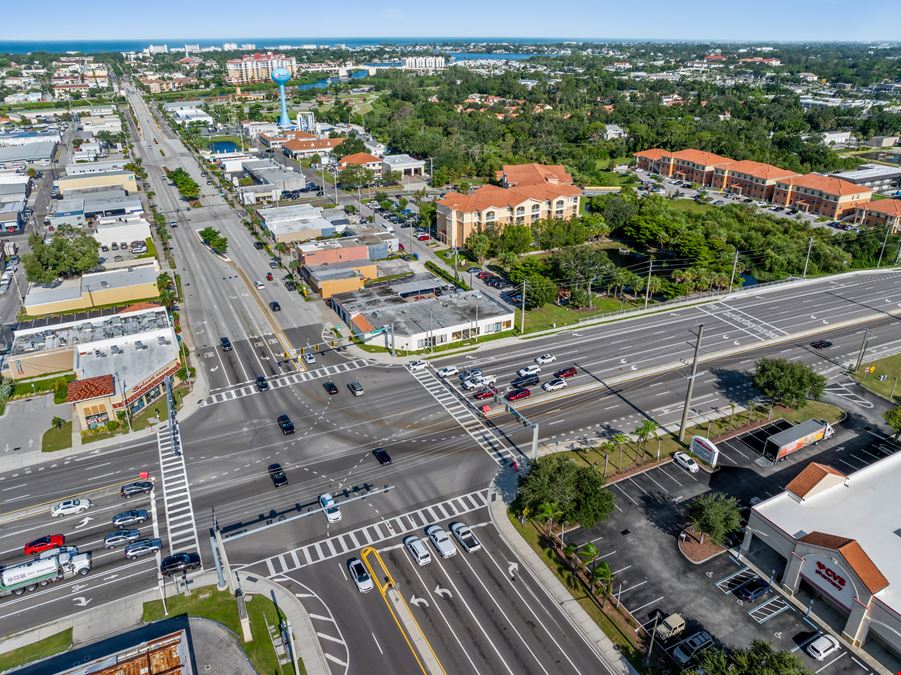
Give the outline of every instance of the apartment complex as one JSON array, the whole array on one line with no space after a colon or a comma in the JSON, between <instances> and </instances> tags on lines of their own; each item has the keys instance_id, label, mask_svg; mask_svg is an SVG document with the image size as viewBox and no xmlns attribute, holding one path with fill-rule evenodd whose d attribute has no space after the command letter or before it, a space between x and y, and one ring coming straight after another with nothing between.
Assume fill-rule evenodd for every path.
<instances>
[{"instance_id":1,"label":"apartment complex","mask_svg":"<svg viewBox=\"0 0 901 675\"><path fill-rule=\"evenodd\" d=\"M278 68L286 68L293 77L297 69L295 57L288 57L283 54L267 53L244 54L241 58L231 59L226 62L226 77L229 82L235 84L243 84L268 81L271 76L272 71Z\"/></svg>"},{"instance_id":2,"label":"apartment complex","mask_svg":"<svg viewBox=\"0 0 901 675\"><path fill-rule=\"evenodd\" d=\"M502 185L515 185L511 187L489 185L483 186L468 194L450 192L437 202L437 222L439 239L452 247L462 246L472 232L502 227L507 224L530 225L536 221L549 219L568 220L579 215L580 209L581 190L572 184L572 177L560 166L550 166L532 164L507 166L497 175Z\"/></svg>"},{"instance_id":3,"label":"apartment complex","mask_svg":"<svg viewBox=\"0 0 901 675\"><path fill-rule=\"evenodd\" d=\"M772 202L777 205L797 208L804 211L831 218L840 218L857 207L870 201L873 192L871 188L859 185L843 179L815 174L807 174L779 180L776 183Z\"/></svg>"},{"instance_id":4,"label":"apartment complex","mask_svg":"<svg viewBox=\"0 0 901 675\"><path fill-rule=\"evenodd\" d=\"M403 69L428 72L444 70L446 66L446 61L444 56L414 56L403 58Z\"/></svg>"},{"instance_id":5,"label":"apartment complex","mask_svg":"<svg viewBox=\"0 0 901 675\"><path fill-rule=\"evenodd\" d=\"M855 209L854 218L855 222L871 227L881 228L886 226L891 227L893 233L901 233L901 200L895 199L884 199L869 202L859 206Z\"/></svg>"},{"instance_id":6,"label":"apartment complex","mask_svg":"<svg viewBox=\"0 0 901 675\"><path fill-rule=\"evenodd\" d=\"M367 152L361 152L347 155L337 162L338 171L342 171L351 165L360 166L373 172L376 177L382 176L383 160Z\"/></svg>"}]
</instances>

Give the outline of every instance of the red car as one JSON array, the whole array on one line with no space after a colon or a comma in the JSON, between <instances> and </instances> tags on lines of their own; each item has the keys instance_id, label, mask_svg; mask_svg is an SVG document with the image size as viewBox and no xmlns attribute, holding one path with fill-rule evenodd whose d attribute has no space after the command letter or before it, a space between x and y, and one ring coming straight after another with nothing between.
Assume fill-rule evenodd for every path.
<instances>
[{"instance_id":1,"label":"red car","mask_svg":"<svg viewBox=\"0 0 901 675\"><path fill-rule=\"evenodd\" d=\"M36 555L51 549L65 546L65 536L61 534L53 534L35 540L28 543L24 548L24 555Z\"/></svg>"},{"instance_id":2,"label":"red car","mask_svg":"<svg viewBox=\"0 0 901 675\"><path fill-rule=\"evenodd\" d=\"M554 373L554 378L567 378L575 376L579 373L576 367L568 367L559 370Z\"/></svg>"},{"instance_id":3,"label":"red car","mask_svg":"<svg viewBox=\"0 0 901 675\"><path fill-rule=\"evenodd\" d=\"M531 391L527 388L519 388L521 389L516 389L509 392L505 395L505 399L512 402L530 397Z\"/></svg>"},{"instance_id":4,"label":"red car","mask_svg":"<svg viewBox=\"0 0 901 675\"><path fill-rule=\"evenodd\" d=\"M266 279L270 281L274 280L273 279L273 274L270 272L266 274Z\"/></svg>"},{"instance_id":5,"label":"red car","mask_svg":"<svg viewBox=\"0 0 901 675\"><path fill-rule=\"evenodd\" d=\"M479 272L476 276L481 280L485 280L493 276L490 272L484 270Z\"/></svg>"},{"instance_id":6,"label":"red car","mask_svg":"<svg viewBox=\"0 0 901 675\"><path fill-rule=\"evenodd\" d=\"M416 237L420 241L426 241L430 240L430 235L426 234L421 234Z\"/></svg>"},{"instance_id":7,"label":"red car","mask_svg":"<svg viewBox=\"0 0 901 675\"><path fill-rule=\"evenodd\" d=\"M496 389L489 387L481 389L474 394L474 398L477 400L484 400L493 398L497 394Z\"/></svg>"}]
</instances>

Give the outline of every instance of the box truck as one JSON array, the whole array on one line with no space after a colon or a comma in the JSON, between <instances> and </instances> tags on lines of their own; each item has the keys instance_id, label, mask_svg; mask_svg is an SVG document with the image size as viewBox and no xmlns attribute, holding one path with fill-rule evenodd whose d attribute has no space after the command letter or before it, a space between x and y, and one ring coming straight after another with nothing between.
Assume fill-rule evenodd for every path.
<instances>
[{"instance_id":1,"label":"box truck","mask_svg":"<svg viewBox=\"0 0 901 675\"><path fill-rule=\"evenodd\" d=\"M782 460L790 454L822 440L832 438L834 430L829 423L824 420L817 420L811 419L796 425L786 430L770 436L766 441L764 448L764 455L775 461Z\"/></svg>"}]
</instances>

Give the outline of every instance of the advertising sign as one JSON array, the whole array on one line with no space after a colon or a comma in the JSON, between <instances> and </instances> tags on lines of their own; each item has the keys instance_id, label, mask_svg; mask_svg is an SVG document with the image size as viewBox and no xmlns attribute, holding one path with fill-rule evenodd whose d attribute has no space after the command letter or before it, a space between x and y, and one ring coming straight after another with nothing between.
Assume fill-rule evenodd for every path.
<instances>
[{"instance_id":1,"label":"advertising sign","mask_svg":"<svg viewBox=\"0 0 901 675\"><path fill-rule=\"evenodd\" d=\"M712 467L716 467L719 453L718 448L711 441L704 437L698 436L693 436L689 448L690 452Z\"/></svg>"},{"instance_id":2,"label":"advertising sign","mask_svg":"<svg viewBox=\"0 0 901 675\"><path fill-rule=\"evenodd\" d=\"M818 554L812 554L805 557L801 569L801 576L821 592L843 607L850 608L855 595L854 585L843 566L839 566L829 558Z\"/></svg>"}]
</instances>

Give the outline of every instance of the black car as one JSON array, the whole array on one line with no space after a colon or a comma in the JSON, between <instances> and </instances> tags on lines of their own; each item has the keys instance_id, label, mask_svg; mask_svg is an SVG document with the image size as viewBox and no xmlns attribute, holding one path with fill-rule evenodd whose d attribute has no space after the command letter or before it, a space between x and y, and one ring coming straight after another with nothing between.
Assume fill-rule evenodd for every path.
<instances>
[{"instance_id":1,"label":"black car","mask_svg":"<svg viewBox=\"0 0 901 675\"><path fill-rule=\"evenodd\" d=\"M539 375L528 375L526 376L518 377L511 382L512 387L517 389L539 385Z\"/></svg>"},{"instance_id":2,"label":"black car","mask_svg":"<svg viewBox=\"0 0 901 675\"><path fill-rule=\"evenodd\" d=\"M735 595L746 602L754 603L769 592L770 586L769 582L759 577L755 577L749 581L744 583L735 590Z\"/></svg>"},{"instance_id":3,"label":"black car","mask_svg":"<svg viewBox=\"0 0 901 675\"><path fill-rule=\"evenodd\" d=\"M285 288L290 291L295 291L297 287L295 282L293 281L286 281L285 284Z\"/></svg>"},{"instance_id":4,"label":"black car","mask_svg":"<svg viewBox=\"0 0 901 675\"><path fill-rule=\"evenodd\" d=\"M278 425L284 435L290 435L295 433L295 428L292 422L288 416L283 414L277 417Z\"/></svg>"},{"instance_id":5,"label":"black car","mask_svg":"<svg viewBox=\"0 0 901 675\"><path fill-rule=\"evenodd\" d=\"M264 376L261 375L256 378L256 385L259 391L265 391L270 388L268 383Z\"/></svg>"},{"instance_id":6,"label":"black car","mask_svg":"<svg viewBox=\"0 0 901 675\"><path fill-rule=\"evenodd\" d=\"M130 498L137 495L149 494L153 489L154 485L152 482L143 480L139 481L135 481L121 486L120 491L121 496L125 498Z\"/></svg>"},{"instance_id":7,"label":"black car","mask_svg":"<svg viewBox=\"0 0 901 675\"><path fill-rule=\"evenodd\" d=\"M254 248L257 250L263 250L264 246L263 242L258 241L254 241L256 242L253 242Z\"/></svg>"},{"instance_id":8,"label":"black car","mask_svg":"<svg viewBox=\"0 0 901 675\"><path fill-rule=\"evenodd\" d=\"M274 312L281 311L281 309L280 305L277 301L273 301L269 303L270 309Z\"/></svg>"},{"instance_id":9,"label":"black car","mask_svg":"<svg viewBox=\"0 0 901 675\"><path fill-rule=\"evenodd\" d=\"M816 349L824 349L829 348L833 346L832 342L828 340L819 340L814 342L809 345Z\"/></svg>"},{"instance_id":10,"label":"black car","mask_svg":"<svg viewBox=\"0 0 901 675\"><path fill-rule=\"evenodd\" d=\"M387 451L383 448L377 448L372 451L372 453L381 465L389 465L393 462Z\"/></svg>"},{"instance_id":11,"label":"black car","mask_svg":"<svg viewBox=\"0 0 901 675\"><path fill-rule=\"evenodd\" d=\"M227 352L232 350L232 345L228 337L220 337L220 343L222 350Z\"/></svg>"},{"instance_id":12,"label":"black car","mask_svg":"<svg viewBox=\"0 0 901 675\"><path fill-rule=\"evenodd\" d=\"M199 554L192 552L189 553L178 553L168 556L162 560L160 567L161 574L169 576L184 573L201 568L201 560Z\"/></svg>"},{"instance_id":13,"label":"black car","mask_svg":"<svg viewBox=\"0 0 901 675\"><path fill-rule=\"evenodd\" d=\"M334 395L338 394L339 390L335 384L330 381L326 381L328 382L323 383L323 387L329 395Z\"/></svg>"},{"instance_id":14,"label":"black car","mask_svg":"<svg viewBox=\"0 0 901 675\"><path fill-rule=\"evenodd\" d=\"M275 488L288 484L288 480L286 475L280 464L275 463L268 466L268 472Z\"/></svg>"}]
</instances>

